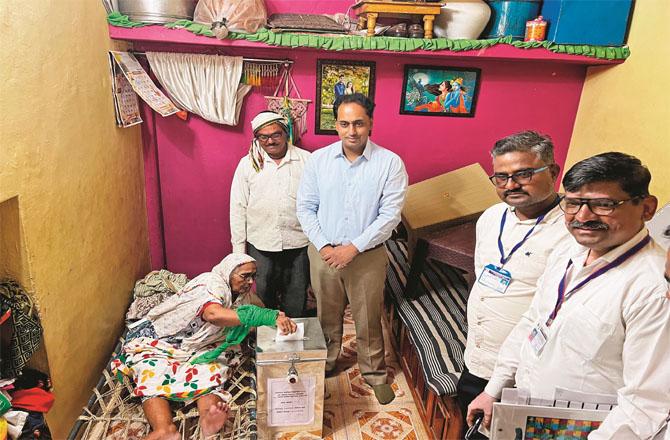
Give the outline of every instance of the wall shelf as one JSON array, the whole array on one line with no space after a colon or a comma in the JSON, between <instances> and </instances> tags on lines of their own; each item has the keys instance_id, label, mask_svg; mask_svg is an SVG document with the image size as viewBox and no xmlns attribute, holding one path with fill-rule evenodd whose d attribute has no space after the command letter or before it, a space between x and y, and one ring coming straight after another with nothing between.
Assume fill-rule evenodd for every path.
<instances>
[{"instance_id":1,"label":"wall shelf","mask_svg":"<svg viewBox=\"0 0 670 440\"><path fill-rule=\"evenodd\" d=\"M614 65L624 63L623 59L608 60L585 56L556 53L544 48L523 49L507 44L499 44L483 49L463 51L437 50L418 50L410 52L400 52L384 50L352 50L336 51L306 47L293 47L277 46L243 40L219 40L215 38L195 34L183 29L172 29L161 26L150 26L135 28L126 28L109 25L110 38L136 43L143 49L168 45L173 46L176 51L192 51L211 53L223 52L228 49L281 50L316 51L326 53L349 53L372 54L393 57L471 60L477 59L501 61L527 61L550 62L588 66L607 65Z\"/></svg>"}]
</instances>

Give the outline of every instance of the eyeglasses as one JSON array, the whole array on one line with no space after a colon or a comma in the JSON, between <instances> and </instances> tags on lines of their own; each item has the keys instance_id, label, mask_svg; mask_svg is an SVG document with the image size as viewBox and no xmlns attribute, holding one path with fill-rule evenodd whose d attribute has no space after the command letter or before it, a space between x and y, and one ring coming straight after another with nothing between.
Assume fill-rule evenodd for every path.
<instances>
[{"instance_id":1,"label":"eyeglasses","mask_svg":"<svg viewBox=\"0 0 670 440\"><path fill-rule=\"evenodd\" d=\"M283 132L277 132L270 135L261 134L261 135L256 136L257 139L262 142L267 142L270 138L275 141L277 141L281 139L283 135Z\"/></svg>"},{"instance_id":2,"label":"eyeglasses","mask_svg":"<svg viewBox=\"0 0 670 440\"><path fill-rule=\"evenodd\" d=\"M512 174L494 174L489 176L489 180L496 186L500 188L505 187L509 179L511 179L516 183L522 185L527 184L531 181L534 174L547 170L550 166L544 166L539 168L533 169L528 169L519 171Z\"/></svg>"},{"instance_id":3,"label":"eyeglasses","mask_svg":"<svg viewBox=\"0 0 670 440\"><path fill-rule=\"evenodd\" d=\"M567 214L574 215L578 213L583 205L586 205L593 214L601 216L605 216L609 215L619 206L629 201L637 200L645 197L643 196L622 200L615 200L604 198L585 199L579 198L568 198L564 197L560 200L559 205L560 209Z\"/></svg>"},{"instance_id":4,"label":"eyeglasses","mask_svg":"<svg viewBox=\"0 0 670 440\"><path fill-rule=\"evenodd\" d=\"M249 273L245 273L243 274L237 273L234 274L238 276L239 276L242 280L246 282L255 280L257 276L257 272L253 272Z\"/></svg>"}]
</instances>

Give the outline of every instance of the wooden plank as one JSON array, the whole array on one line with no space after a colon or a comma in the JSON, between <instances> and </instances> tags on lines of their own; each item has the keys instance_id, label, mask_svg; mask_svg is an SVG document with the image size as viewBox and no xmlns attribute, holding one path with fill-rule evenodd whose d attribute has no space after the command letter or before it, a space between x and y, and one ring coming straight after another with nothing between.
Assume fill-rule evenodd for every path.
<instances>
[{"instance_id":1,"label":"wooden plank","mask_svg":"<svg viewBox=\"0 0 670 440\"><path fill-rule=\"evenodd\" d=\"M196 35L184 29L171 29L161 26L149 26L137 28L125 28L108 25L110 38L137 43L135 50L158 50L184 52L211 53L220 49L231 49L252 50L254 54L259 50L265 50L269 52L290 50L309 51L317 51L325 54L330 51L306 47L294 47L273 46L263 43L252 42L245 40L220 40L210 37ZM590 66L595 65L613 65L622 63L626 60L611 60L588 57L579 55L557 54L543 48L523 49L505 44L500 44L484 49L464 51L452 51L446 50L434 51L418 50L410 52L397 52L381 50L359 50L341 51L336 53L360 53L403 58L420 58L468 60L484 59L491 60L507 60L550 62ZM345 36L340 38L349 38Z\"/></svg>"}]
</instances>

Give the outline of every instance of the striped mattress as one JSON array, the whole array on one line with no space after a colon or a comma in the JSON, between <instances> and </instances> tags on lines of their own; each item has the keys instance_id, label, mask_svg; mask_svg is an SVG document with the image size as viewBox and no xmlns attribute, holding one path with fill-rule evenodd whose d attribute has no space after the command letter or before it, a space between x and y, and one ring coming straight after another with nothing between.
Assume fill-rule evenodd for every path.
<instances>
[{"instance_id":1,"label":"striped mattress","mask_svg":"<svg viewBox=\"0 0 670 440\"><path fill-rule=\"evenodd\" d=\"M423 292L414 300L407 300L403 293L409 268L407 260L407 245L405 241L390 240L385 243L390 262L386 283L387 294L397 305L399 315L408 330L412 342L418 352L426 382L431 389L440 396L452 396L456 394L456 385L463 367L463 356L466 338L466 308L468 292L467 285L457 270L446 265L428 260L420 277L419 289Z\"/></svg>"}]
</instances>

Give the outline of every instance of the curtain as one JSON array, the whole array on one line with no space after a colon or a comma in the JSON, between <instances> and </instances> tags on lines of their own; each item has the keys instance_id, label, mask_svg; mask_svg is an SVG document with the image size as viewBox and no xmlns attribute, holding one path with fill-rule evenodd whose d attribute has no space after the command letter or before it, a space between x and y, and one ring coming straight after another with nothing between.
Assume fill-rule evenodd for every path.
<instances>
[{"instance_id":1,"label":"curtain","mask_svg":"<svg viewBox=\"0 0 670 440\"><path fill-rule=\"evenodd\" d=\"M243 58L215 55L157 52L147 52L148 61L157 78L171 99L180 107L200 116L209 121L227 125L237 125L241 107L244 97L250 90L252 86L240 84L243 64Z\"/></svg>"}]
</instances>

